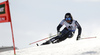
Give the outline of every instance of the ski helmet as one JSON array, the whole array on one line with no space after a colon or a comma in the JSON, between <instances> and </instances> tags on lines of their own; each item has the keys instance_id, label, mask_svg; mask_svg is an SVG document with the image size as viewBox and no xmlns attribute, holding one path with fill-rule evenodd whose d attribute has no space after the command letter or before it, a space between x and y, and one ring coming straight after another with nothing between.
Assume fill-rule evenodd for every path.
<instances>
[{"instance_id":1,"label":"ski helmet","mask_svg":"<svg viewBox=\"0 0 100 55\"><path fill-rule=\"evenodd\" d=\"M73 20L71 13L66 13L65 15L65 20L67 20L66 18L68 18L68 20L74 21Z\"/></svg>"}]
</instances>

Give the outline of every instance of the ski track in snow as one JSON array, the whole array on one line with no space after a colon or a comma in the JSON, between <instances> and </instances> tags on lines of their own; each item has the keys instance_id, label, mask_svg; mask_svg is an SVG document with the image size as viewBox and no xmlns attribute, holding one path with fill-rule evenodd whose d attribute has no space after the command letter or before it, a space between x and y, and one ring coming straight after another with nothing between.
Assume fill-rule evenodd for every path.
<instances>
[{"instance_id":1,"label":"ski track in snow","mask_svg":"<svg viewBox=\"0 0 100 55\"><path fill-rule=\"evenodd\" d=\"M23 49L16 50L16 52L17 54L15 55L100 55L100 42L99 44L100 40L100 39L96 38L92 38L94 39L87 39L76 41L74 41L66 40L60 43L47 45L41 46L37 46ZM8 51L4 52L0 52L0 55L14 55L13 52L14 51Z\"/></svg>"}]
</instances>

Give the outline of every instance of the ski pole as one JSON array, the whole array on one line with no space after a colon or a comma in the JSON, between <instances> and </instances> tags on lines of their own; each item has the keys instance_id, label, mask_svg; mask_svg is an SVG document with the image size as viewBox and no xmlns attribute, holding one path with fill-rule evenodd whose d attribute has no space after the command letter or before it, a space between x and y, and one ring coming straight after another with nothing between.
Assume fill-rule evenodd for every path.
<instances>
[{"instance_id":1,"label":"ski pole","mask_svg":"<svg viewBox=\"0 0 100 55\"><path fill-rule=\"evenodd\" d=\"M96 35L95 37L91 37L81 38L82 39L87 39L96 38Z\"/></svg>"},{"instance_id":2,"label":"ski pole","mask_svg":"<svg viewBox=\"0 0 100 55\"><path fill-rule=\"evenodd\" d=\"M29 45L42 41L55 36L57 35L55 35L45 38L42 39L31 43Z\"/></svg>"}]
</instances>

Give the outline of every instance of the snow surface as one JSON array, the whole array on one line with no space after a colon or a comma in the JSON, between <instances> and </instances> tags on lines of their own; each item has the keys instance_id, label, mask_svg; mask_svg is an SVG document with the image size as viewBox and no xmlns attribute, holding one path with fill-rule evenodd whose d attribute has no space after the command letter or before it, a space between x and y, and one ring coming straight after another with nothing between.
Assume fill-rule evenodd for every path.
<instances>
[{"instance_id":1,"label":"snow surface","mask_svg":"<svg viewBox=\"0 0 100 55\"><path fill-rule=\"evenodd\" d=\"M99 38L93 38L91 39L86 39L77 41L73 40L75 41L71 41L71 39L68 39L60 43L47 45L41 46L36 46L28 48L16 50L16 52L17 54L15 55L100 55L100 42L99 44L100 40ZM13 51L7 51L5 52L0 52L0 55L14 55Z\"/></svg>"}]
</instances>

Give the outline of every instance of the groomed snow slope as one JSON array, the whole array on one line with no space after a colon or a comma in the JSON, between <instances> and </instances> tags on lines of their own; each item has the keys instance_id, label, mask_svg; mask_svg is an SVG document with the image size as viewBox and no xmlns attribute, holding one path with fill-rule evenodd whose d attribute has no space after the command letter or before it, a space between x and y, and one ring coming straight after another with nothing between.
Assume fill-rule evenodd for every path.
<instances>
[{"instance_id":1,"label":"groomed snow slope","mask_svg":"<svg viewBox=\"0 0 100 55\"><path fill-rule=\"evenodd\" d=\"M75 41L72 41L68 39L60 43L47 45L43 46L38 46L24 49L16 50L16 52L17 54L15 55L100 55L100 42L99 44L100 40L100 39L96 38L91 38L93 39L86 39L77 41L73 40ZM14 55L13 52L14 51L8 51L4 52L1 52L0 55Z\"/></svg>"}]
</instances>

